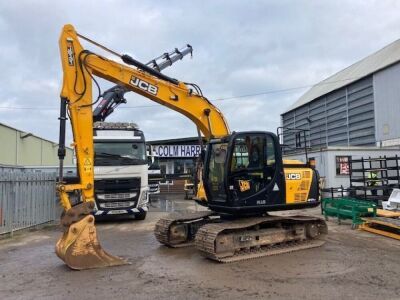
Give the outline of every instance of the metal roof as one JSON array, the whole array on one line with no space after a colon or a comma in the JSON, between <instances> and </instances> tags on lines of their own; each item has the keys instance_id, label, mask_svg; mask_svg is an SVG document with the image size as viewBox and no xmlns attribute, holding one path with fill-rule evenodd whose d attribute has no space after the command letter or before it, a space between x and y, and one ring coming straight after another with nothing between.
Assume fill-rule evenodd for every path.
<instances>
[{"instance_id":1,"label":"metal roof","mask_svg":"<svg viewBox=\"0 0 400 300\"><path fill-rule=\"evenodd\" d=\"M400 38L385 47L335 74L315 85L302 96L291 106L284 112L286 113L333 91L345 86L360 79L390 66L400 61Z\"/></svg>"}]
</instances>

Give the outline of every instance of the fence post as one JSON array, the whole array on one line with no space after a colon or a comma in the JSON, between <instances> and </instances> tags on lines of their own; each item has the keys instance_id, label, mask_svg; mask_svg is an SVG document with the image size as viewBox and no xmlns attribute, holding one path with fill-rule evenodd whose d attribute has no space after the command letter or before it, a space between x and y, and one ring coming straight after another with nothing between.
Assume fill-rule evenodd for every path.
<instances>
[{"instance_id":1,"label":"fence post","mask_svg":"<svg viewBox=\"0 0 400 300\"><path fill-rule=\"evenodd\" d=\"M10 212L10 236L13 237L14 225L14 217L16 213L16 209L17 191L17 183L16 185L15 181L11 181L12 176L10 176L11 198L10 196L10 200L11 202L10 209L11 207L9 214Z\"/></svg>"}]
</instances>

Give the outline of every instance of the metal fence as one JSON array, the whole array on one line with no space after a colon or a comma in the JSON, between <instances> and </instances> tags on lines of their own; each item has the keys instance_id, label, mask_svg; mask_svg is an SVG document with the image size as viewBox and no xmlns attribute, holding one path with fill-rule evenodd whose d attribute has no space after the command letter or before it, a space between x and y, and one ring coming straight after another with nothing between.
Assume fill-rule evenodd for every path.
<instances>
[{"instance_id":1,"label":"metal fence","mask_svg":"<svg viewBox=\"0 0 400 300\"><path fill-rule=\"evenodd\" d=\"M56 220L59 205L58 204L55 191L56 173L51 173L35 172L31 170L5 168L0 170L0 234L9 233L21 229L26 228Z\"/></svg>"}]
</instances>

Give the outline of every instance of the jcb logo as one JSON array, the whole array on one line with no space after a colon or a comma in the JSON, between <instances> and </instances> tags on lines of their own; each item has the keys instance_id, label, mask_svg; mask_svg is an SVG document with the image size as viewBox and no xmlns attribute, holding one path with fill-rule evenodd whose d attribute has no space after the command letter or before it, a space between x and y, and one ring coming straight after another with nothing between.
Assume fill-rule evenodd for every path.
<instances>
[{"instance_id":1,"label":"jcb logo","mask_svg":"<svg viewBox=\"0 0 400 300\"><path fill-rule=\"evenodd\" d=\"M301 175L298 173L290 173L286 174L286 179L289 180L299 180L301 179Z\"/></svg>"},{"instance_id":2,"label":"jcb logo","mask_svg":"<svg viewBox=\"0 0 400 300\"><path fill-rule=\"evenodd\" d=\"M151 84L133 76L132 75L130 82L130 84L139 88L154 95L157 95L158 91L158 88L155 86Z\"/></svg>"},{"instance_id":3,"label":"jcb logo","mask_svg":"<svg viewBox=\"0 0 400 300\"><path fill-rule=\"evenodd\" d=\"M244 191L250 190L250 182L247 180L239 180L239 187L241 192L246 192Z\"/></svg>"}]
</instances>

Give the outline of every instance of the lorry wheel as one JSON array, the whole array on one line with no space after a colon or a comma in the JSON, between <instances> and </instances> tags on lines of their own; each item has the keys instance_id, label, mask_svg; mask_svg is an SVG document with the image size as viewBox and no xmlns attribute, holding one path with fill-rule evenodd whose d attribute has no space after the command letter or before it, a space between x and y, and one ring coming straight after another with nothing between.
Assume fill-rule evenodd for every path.
<instances>
[{"instance_id":1,"label":"lorry wheel","mask_svg":"<svg viewBox=\"0 0 400 300\"><path fill-rule=\"evenodd\" d=\"M135 215L135 219L138 220L145 220L147 212L142 212L140 213Z\"/></svg>"}]
</instances>

